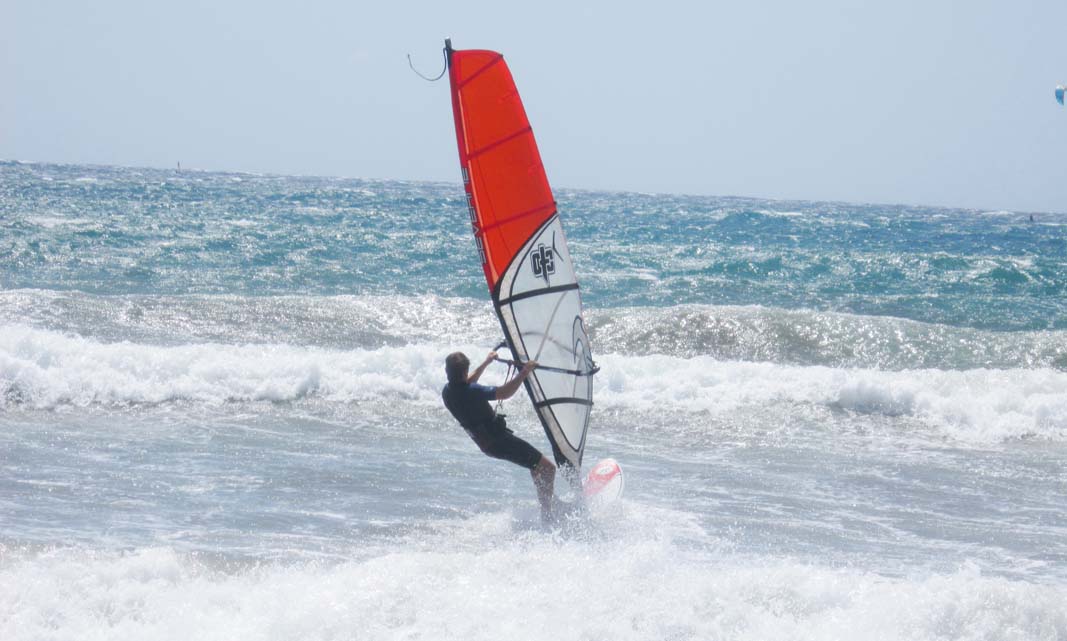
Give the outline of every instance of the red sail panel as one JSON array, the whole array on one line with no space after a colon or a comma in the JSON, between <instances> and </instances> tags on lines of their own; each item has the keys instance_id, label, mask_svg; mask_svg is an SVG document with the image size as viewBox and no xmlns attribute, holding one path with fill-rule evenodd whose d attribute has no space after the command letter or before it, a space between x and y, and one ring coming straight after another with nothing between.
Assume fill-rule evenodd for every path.
<instances>
[{"instance_id":1,"label":"red sail panel","mask_svg":"<svg viewBox=\"0 0 1067 641\"><path fill-rule=\"evenodd\" d=\"M509 70L500 53L481 50L450 51L450 79L459 154L475 237L482 253L483 267L491 293L514 256L555 211L555 204L527 116Z\"/></svg>"}]
</instances>

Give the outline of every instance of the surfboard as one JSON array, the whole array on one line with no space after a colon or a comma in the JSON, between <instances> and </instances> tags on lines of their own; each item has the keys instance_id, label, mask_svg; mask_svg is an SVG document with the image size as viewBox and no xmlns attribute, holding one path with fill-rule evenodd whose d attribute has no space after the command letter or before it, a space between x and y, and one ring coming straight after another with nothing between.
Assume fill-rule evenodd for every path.
<instances>
[{"instance_id":1,"label":"surfboard","mask_svg":"<svg viewBox=\"0 0 1067 641\"><path fill-rule=\"evenodd\" d=\"M590 470L582 482L583 494L587 506L594 511L605 507L616 500L621 496L624 486L624 478L621 467L614 458L606 458L596 463Z\"/></svg>"},{"instance_id":2,"label":"surfboard","mask_svg":"<svg viewBox=\"0 0 1067 641\"><path fill-rule=\"evenodd\" d=\"M485 50L453 50L448 39L445 45L461 171L467 208L478 253L494 307L515 364L535 360L540 364L524 382L525 388L552 447L554 458L563 475L577 487L592 409L592 377L597 371L585 326L578 281L558 211L525 110L510 71L501 53Z\"/></svg>"}]
</instances>

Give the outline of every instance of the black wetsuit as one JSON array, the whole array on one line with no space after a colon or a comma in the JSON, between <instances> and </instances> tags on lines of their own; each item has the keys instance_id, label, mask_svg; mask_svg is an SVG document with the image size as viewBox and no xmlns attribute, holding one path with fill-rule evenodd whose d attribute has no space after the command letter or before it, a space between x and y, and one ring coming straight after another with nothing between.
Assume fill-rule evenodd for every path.
<instances>
[{"instance_id":1,"label":"black wetsuit","mask_svg":"<svg viewBox=\"0 0 1067 641\"><path fill-rule=\"evenodd\" d=\"M446 407L484 453L492 457L509 461L526 468L535 469L542 457L541 453L531 445L515 435L506 426L503 416L498 416L490 405L490 401L495 400L497 388L475 384L455 384L449 383L442 389L442 398Z\"/></svg>"}]
</instances>

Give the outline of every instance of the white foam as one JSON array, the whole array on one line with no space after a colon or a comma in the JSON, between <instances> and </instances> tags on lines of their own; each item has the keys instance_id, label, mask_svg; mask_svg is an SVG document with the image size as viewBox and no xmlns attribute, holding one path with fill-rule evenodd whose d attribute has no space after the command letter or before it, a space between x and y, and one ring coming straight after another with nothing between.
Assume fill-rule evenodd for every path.
<instances>
[{"instance_id":1,"label":"white foam","mask_svg":"<svg viewBox=\"0 0 1067 641\"><path fill-rule=\"evenodd\" d=\"M947 436L967 442L990 443L1015 438L1043 438L1067 441L1067 373L1050 369L1031 369L946 371L930 369L893 372L875 370L793 366L773 364L719 361L706 357L683 359L664 356L626 357L610 355L598 358L603 372L593 393L600 408L634 408L650 411L664 408L727 416L741 407L808 404L839 408L861 414L915 417Z\"/></svg>"},{"instance_id":2,"label":"white foam","mask_svg":"<svg viewBox=\"0 0 1067 641\"><path fill-rule=\"evenodd\" d=\"M389 398L415 400L420 396L436 399L437 393L429 391L437 385L445 353L441 348L417 347L345 351L271 344L229 345L209 343L166 347L125 342L103 343L85 338L8 324L0 333L0 406L15 403L46 409L65 404L73 405L159 403L181 400L214 403L233 401L294 401L313 394L341 402Z\"/></svg>"},{"instance_id":3,"label":"white foam","mask_svg":"<svg viewBox=\"0 0 1067 641\"><path fill-rule=\"evenodd\" d=\"M25 221L36 226L51 229L62 227L73 227L97 224L97 221L85 218L39 215L25 217Z\"/></svg>"},{"instance_id":4,"label":"white foam","mask_svg":"<svg viewBox=\"0 0 1067 641\"><path fill-rule=\"evenodd\" d=\"M665 540L582 543L504 531L508 536L492 539L434 534L422 540L403 540L340 563L265 564L215 567L163 547L120 553L64 549L40 554L5 555L0 567L0 636L7 641L38 639L238 640L399 639L476 640L611 639L619 641L657 639L835 639L920 641L954 639L1059 639L1067 636L1067 588L985 576L973 565L949 574L920 573L909 578L891 578L849 569L831 569L772 559L724 560L711 553L686 552ZM465 522L463 531L495 531L499 520Z\"/></svg>"},{"instance_id":5,"label":"white foam","mask_svg":"<svg viewBox=\"0 0 1067 641\"><path fill-rule=\"evenodd\" d=\"M211 343L161 346L124 342L110 343L18 325L0 327L0 404L52 409L60 405L151 404L179 401L218 403L233 401L295 401L312 396L332 402L382 401L438 407L444 356L458 347L477 359L485 347L425 344L346 350L271 344L232 345ZM602 370L594 380L596 404L601 409L686 412L726 416L742 407L780 407L784 417L798 405L816 405L861 414L915 418L943 435L966 442L989 443L1018 438L1067 439L1067 372L1045 369L943 371L932 369L896 371L797 366L717 360L706 356L692 357L603 355L597 358ZM488 383L500 383L502 365L485 376Z\"/></svg>"}]
</instances>

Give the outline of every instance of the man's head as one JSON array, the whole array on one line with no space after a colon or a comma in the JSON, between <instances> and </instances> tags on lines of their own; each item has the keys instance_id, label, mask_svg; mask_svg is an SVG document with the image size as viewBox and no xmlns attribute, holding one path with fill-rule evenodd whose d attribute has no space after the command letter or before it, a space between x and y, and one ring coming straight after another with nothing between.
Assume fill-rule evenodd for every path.
<instances>
[{"instance_id":1,"label":"man's head","mask_svg":"<svg viewBox=\"0 0 1067 641\"><path fill-rule=\"evenodd\" d=\"M449 383L465 383L468 376L470 362L466 355L461 352L454 352L446 357L445 364L446 373Z\"/></svg>"}]
</instances>

